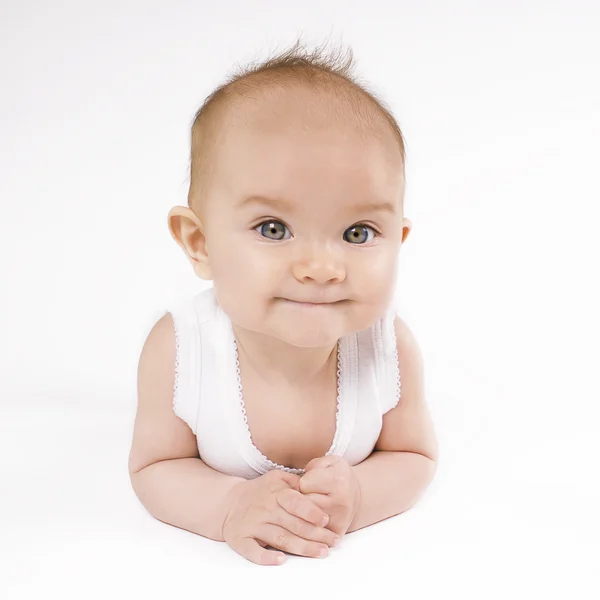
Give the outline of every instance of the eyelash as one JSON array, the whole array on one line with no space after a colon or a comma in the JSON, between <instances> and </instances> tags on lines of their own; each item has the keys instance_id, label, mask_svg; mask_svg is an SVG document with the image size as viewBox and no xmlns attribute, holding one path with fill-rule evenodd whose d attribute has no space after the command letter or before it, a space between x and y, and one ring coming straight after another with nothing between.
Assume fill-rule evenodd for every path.
<instances>
[{"instance_id":1,"label":"eyelash","mask_svg":"<svg viewBox=\"0 0 600 600\"><path fill-rule=\"evenodd\" d=\"M375 239L381 236L380 232L372 226L364 223L359 222L352 225L345 230L344 233L350 229L357 227L363 227L372 231L373 233L373 238L371 242ZM265 219L252 228L260 234L260 228L266 223L278 223L282 225L289 231L289 228L281 220L275 219ZM361 244L350 244L353 245L358 245L358 246L366 244L370 242L365 242ZM285 238L281 240L269 240L274 242L279 241L284 241ZM266 239L270 239L263 236L261 234L261 238Z\"/></svg>"}]
</instances>

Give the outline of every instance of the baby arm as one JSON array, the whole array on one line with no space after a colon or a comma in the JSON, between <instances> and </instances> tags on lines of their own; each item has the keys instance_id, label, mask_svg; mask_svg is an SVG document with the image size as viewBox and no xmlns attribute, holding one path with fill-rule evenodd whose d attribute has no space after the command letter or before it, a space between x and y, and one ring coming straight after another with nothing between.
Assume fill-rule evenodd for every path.
<instances>
[{"instance_id":1,"label":"baby arm","mask_svg":"<svg viewBox=\"0 0 600 600\"><path fill-rule=\"evenodd\" d=\"M353 467L362 491L361 504L349 531L353 531L403 512L414 506L432 481L437 468L438 446L432 421L425 400L424 371L422 355L416 339L404 321L396 316L395 327L399 364L402 381L401 398L397 406L384 415L382 429L373 454L361 463Z\"/></svg>"},{"instance_id":2,"label":"baby arm","mask_svg":"<svg viewBox=\"0 0 600 600\"><path fill-rule=\"evenodd\" d=\"M152 329L143 347L138 367L138 403L131 449L129 459L129 472L133 490L146 509L159 520L218 541L222 541L221 527L225 516L225 499L235 485L246 480L218 472L201 461L198 454L196 438L188 426L175 415L172 407L175 346L171 316L166 314Z\"/></svg>"}]
</instances>

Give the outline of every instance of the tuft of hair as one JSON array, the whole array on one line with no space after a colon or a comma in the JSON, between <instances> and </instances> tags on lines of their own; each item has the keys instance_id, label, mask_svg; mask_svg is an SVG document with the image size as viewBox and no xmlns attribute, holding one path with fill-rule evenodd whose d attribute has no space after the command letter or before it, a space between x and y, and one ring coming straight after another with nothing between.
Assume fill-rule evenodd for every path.
<instances>
[{"instance_id":1,"label":"tuft of hair","mask_svg":"<svg viewBox=\"0 0 600 600\"><path fill-rule=\"evenodd\" d=\"M345 109L350 108L355 116L367 126L373 125L376 120L389 126L397 140L403 166L405 162L405 142L401 129L387 104L354 75L355 65L352 47L335 47L329 52L326 44L309 49L298 39L291 47L262 61L257 61L235 69L222 85L216 88L205 100L194 116L191 128L190 179L188 201L189 207L200 209L210 184L210 177L215 169L215 154L213 150L223 129L224 117L228 109L247 98L254 98L256 92L269 87L287 88L301 86L330 93L344 100Z\"/></svg>"}]
</instances>

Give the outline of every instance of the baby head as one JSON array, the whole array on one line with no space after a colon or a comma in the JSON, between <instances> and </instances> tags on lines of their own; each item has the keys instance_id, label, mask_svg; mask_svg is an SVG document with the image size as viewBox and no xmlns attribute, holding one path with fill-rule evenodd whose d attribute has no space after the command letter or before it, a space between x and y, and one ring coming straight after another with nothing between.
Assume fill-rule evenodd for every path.
<instances>
[{"instance_id":1,"label":"baby head","mask_svg":"<svg viewBox=\"0 0 600 600\"><path fill-rule=\"evenodd\" d=\"M194 119L191 136L191 172L188 207L174 207L169 214L169 229L201 279L212 280L218 303L236 326L304 348L329 346L346 334L367 329L386 312L394 296L400 247L412 228L403 213L404 178L404 144L400 129L387 109L371 94L351 78L352 54L325 56L320 49L309 53L297 44L289 51L235 75L208 98Z\"/></svg>"}]
</instances>

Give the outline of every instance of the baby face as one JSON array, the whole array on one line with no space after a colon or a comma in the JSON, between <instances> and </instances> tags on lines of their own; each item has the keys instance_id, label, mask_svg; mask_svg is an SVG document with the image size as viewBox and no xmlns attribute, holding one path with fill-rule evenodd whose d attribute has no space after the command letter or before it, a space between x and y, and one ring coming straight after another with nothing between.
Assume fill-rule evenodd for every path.
<instances>
[{"instance_id":1,"label":"baby face","mask_svg":"<svg viewBox=\"0 0 600 600\"><path fill-rule=\"evenodd\" d=\"M216 174L206 206L204 224L207 251L216 295L221 306L235 324L248 330L275 337L298 347L325 347L346 334L368 328L385 312L394 294L400 246L411 225L403 220L402 207L404 180L401 155L392 134L370 135L318 115L309 117L291 99L283 111L280 104L266 105L233 119L219 143Z\"/></svg>"}]
</instances>

